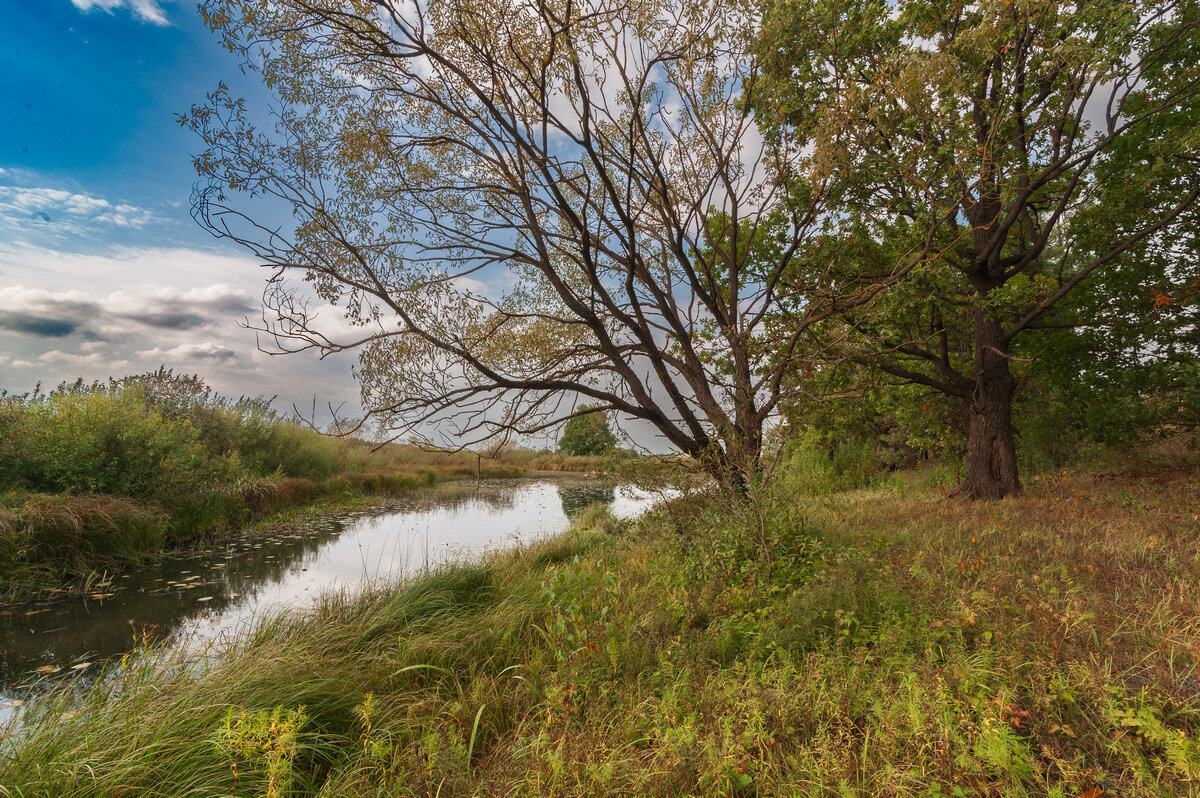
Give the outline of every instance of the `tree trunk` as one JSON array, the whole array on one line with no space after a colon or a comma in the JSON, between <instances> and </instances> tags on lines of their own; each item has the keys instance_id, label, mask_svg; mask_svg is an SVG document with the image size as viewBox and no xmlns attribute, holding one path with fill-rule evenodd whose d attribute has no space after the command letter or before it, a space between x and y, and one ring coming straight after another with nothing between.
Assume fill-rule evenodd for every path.
<instances>
[{"instance_id":1,"label":"tree trunk","mask_svg":"<svg viewBox=\"0 0 1200 798\"><path fill-rule=\"evenodd\" d=\"M1017 466L1015 441L1011 420L1012 402L1015 386L1000 326L984 308L977 311L975 331L976 345L975 387L968 411L965 479L956 495L974 499L998 499L1021 492Z\"/></svg>"},{"instance_id":2,"label":"tree trunk","mask_svg":"<svg viewBox=\"0 0 1200 798\"><path fill-rule=\"evenodd\" d=\"M700 459L709 475L730 495L739 500L745 499L749 494L750 485L759 472L761 455L761 437L756 437L748 443L737 438L726 441L724 446L715 443L708 448L695 455Z\"/></svg>"}]
</instances>

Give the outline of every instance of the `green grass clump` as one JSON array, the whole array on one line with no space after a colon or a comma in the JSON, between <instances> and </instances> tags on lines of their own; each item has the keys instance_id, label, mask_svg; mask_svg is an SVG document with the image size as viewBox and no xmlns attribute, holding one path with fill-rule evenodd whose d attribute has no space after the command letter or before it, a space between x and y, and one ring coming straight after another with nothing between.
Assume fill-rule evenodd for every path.
<instances>
[{"instance_id":1,"label":"green grass clump","mask_svg":"<svg viewBox=\"0 0 1200 798\"><path fill-rule=\"evenodd\" d=\"M13 591L27 586L32 588L64 579L86 583L93 577L139 561L149 553L161 550L167 539L169 520L162 510L125 499L100 495L64 496L33 495L26 498L13 510L0 510L0 562L7 568L4 579Z\"/></svg>"},{"instance_id":2,"label":"green grass clump","mask_svg":"<svg viewBox=\"0 0 1200 798\"><path fill-rule=\"evenodd\" d=\"M195 795L292 796L603 795L1180 796L1200 790L1200 592L1200 529L1197 472L1193 469L1144 479L1122 474L1071 474L1033 480L1026 496L998 503L947 502L918 485L811 497L807 486L781 480L736 502L701 493L668 503L632 525L591 510L560 538L436 571L408 583L327 597L315 613L266 620L200 676L167 666L133 669L75 706L67 699L34 705L39 715L0 759L0 785L21 796Z\"/></svg>"}]
</instances>

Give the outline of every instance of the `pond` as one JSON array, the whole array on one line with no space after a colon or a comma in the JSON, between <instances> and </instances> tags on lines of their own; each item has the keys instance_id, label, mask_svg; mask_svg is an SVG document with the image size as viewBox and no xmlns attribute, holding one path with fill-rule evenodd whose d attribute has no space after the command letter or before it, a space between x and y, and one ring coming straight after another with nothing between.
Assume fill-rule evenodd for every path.
<instances>
[{"instance_id":1,"label":"pond","mask_svg":"<svg viewBox=\"0 0 1200 798\"><path fill-rule=\"evenodd\" d=\"M350 588L369 581L398 579L439 563L564 532L571 517L592 503L605 504L617 517L635 517L660 497L627 486L607 487L579 479L519 480L456 483L406 495L369 510L337 513L261 536L241 538L212 550L165 558L160 562L96 585L87 597L0 610L0 727L15 716L19 706L43 689L76 675L84 685L102 671L104 663L134 650L143 640L199 647L228 638L257 615L306 608L324 591Z\"/></svg>"}]
</instances>

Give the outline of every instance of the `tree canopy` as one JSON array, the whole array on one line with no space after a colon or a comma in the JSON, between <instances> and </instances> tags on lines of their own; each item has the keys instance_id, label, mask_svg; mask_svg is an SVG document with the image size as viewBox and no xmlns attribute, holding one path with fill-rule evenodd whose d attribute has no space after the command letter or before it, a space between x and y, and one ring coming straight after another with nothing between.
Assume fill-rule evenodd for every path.
<instances>
[{"instance_id":1,"label":"tree canopy","mask_svg":"<svg viewBox=\"0 0 1200 798\"><path fill-rule=\"evenodd\" d=\"M827 223L831 180L806 180L796 141L764 145L754 120L756 6L705 0L680 4L656 0L555 0L540 2L282 0L268 4L212 0L203 6L206 21L280 98L271 126L255 126L253 112L222 87L180 119L203 137L195 214L206 228L247 248L272 272L262 327L284 349L359 350L363 404L390 434L440 436L467 445L496 434L548 430L571 416L577 402L645 422L672 446L723 473L752 471L761 453L763 428L793 387L784 379L811 324L870 299L897 276L891 267L846 278L806 256L813 236ZM302 278L321 300L343 310L357 334L338 336L318 322L295 285ZM263 221L267 200L282 200L294 215L291 231ZM493 269L507 270L502 291L481 289Z\"/></svg>"},{"instance_id":2,"label":"tree canopy","mask_svg":"<svg viewBox=\"0 0 1200 798\"><path fill-rule=\"evenodd\" d=\"M610 428L607 420L602 412L594 411L588 405L581 405L578 409L580 414L568 420L563 427L563 432L558 444L559 451L572 456L585 456L605 454L613 450L616 445L616 439Z\"/></svg>"},{"instance_id":3,"label":"tree canopy","mask_svg":"<svg viewBox=\"0 0 1200 798\"><path fill-rule=\"evenodd\" d=\"M1195 256L1190 230L1200 186L1198 9L1194 0L1085 3L780 0L734 4L711 0L510 0L485 6L470 0L280 0L270 3L206 0L204 20L279 98L268 123L222 86L180 119L203 138L194 215L213 233L243 245L271 270L261 327L282 350L358 351L363 405L387 433L465 447L512 434L541 432L592 412L636 419L719 475L747 475L762 457L764 429L837 362L942 394L958 405L966 434L966 497L998 497L1020 490L1011 407L1021 382L1040 368L1047 386L1095 378L1065 360L1105 337L1140 364L1169 364L1194 343L1184 331ZM330 324L313 302L336 307L350 324ZM279 202L292 213L290 226L267 221Z\"/></svg>"},{"instance_id":4,"label":"tree canopy","mask_svg":"<svg viewBox=\"0 0 1200 798\"><path fill-rule=\"evenodd\" d=\"M989 499L1020 490L1011 414L1016 382L1013 367L1039 355L1035 334L1115 323L1117 314L1085 315L1087 291L1122 283L1149 291L1154 283L1181 277L1174 260L1152 255L1185 233L1200 190L1197 41L1200 10L1193 1L1064 3L1023 0L985 0L981 2L780 0L769 9L761 45L765 77L758 101L777 132L800 126L814 141L819 172L843 176L840 235L857 243L842 250L848 274L873 261L895 259L916 241L932 241L927 257L878 302L844 314L845 352L893 377L938 391L961 401L967 423L967 460L963 494Z\"/></svg>"}]
</instances>

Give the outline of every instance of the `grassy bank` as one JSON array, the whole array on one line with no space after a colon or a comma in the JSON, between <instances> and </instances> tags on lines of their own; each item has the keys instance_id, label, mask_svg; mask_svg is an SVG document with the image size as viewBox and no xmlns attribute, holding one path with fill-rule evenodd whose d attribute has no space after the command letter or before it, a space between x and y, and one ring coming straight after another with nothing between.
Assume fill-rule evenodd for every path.
<instances>
[{"instance_id":1,"label":"grassy bank","mask_svg":"<svg viewBox=\"0 0 1200 798\"><path fill-rule=\"evenodd\" d=\"M281 512L317 503L334 506L374 496L388 496L451 479L518 476L530 469L592 471L606 467L600 458L565 458L557 454L508 449L483 458L467 452L430 452L402 444L376 448L360 439L327 437L277 415L264 399L230 399L214 393L198 379L161 371L101 384L65 384L50 393L0 397L0 600L17 601L47 590L76 588L102 573L117 571L171 547L229 534Z\"/></svg>"},{"instance_id":2,"label":"grassy bank","mask_svg":"<svg viewBox=\"0 0 1200 798\"><path fill-rule=\"evenodd\" d=\"M833 795L1176 796L1200 791L1200 480L1194 467L1043 476L1019 499L990 504L941 501L940 490L898 478L885 487L813 497L787 477L743 507L700 495L673 502L630 527L593 512L558 540L435 572L405 585L327 599L316 615L264 623L224 662L194 681L164 669L130 668L122 688L94 694L84 707L40 705L45 719L0 761L0 795L268 795Z\"/></svg>"}]
</instances>

